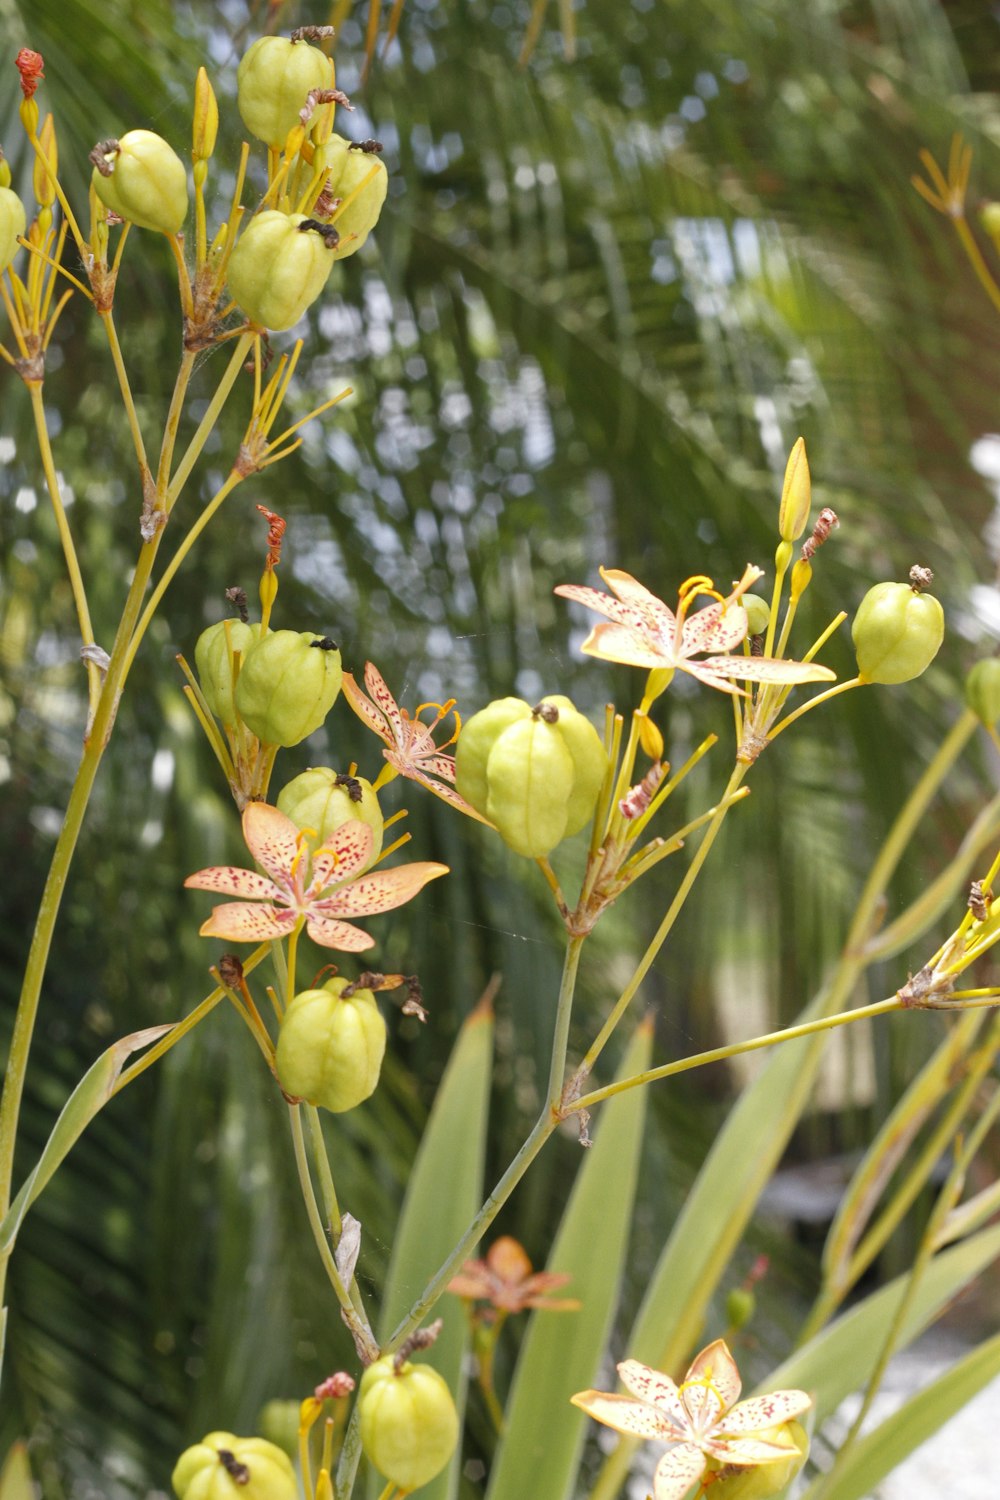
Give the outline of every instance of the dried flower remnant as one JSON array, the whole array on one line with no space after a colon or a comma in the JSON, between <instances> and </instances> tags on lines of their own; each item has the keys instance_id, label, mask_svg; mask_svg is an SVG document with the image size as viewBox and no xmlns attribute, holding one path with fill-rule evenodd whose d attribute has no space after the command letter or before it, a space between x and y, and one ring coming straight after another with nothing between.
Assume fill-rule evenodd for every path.
<instances>
[{"instance_id":1,"label":"dried flower remnant","mask_svg":"<svg viewBox=\"0 0 1000 1500\"><path fill-rule=\"evenodd\" d=\"M184 886L248 899L218 906L200 929L201 935L254 943L285 938L304 920L308 935L320 945L345 951L362 951L375 945L371 936L343 918L378 914L399 907L419 892L427 882L447 873L448 866L432 862L416 862L362 875L371 852L372 832L366 823L352 820L335 831L327 845L310 854L304 837L290 819L270 804L250 802L243 812L243 832L250 854L266 873L232 867L211 867L187 877Z\"/></svg>"},{"instance_id":2,"label":"dried flower remnant","mask_svg":"<svg viewBox=\"0 0 1000 1500\"><path fill-rule=\"evenodd\" d=\"M38 83L44 80L44 60L41 54L28 48L21 48L15 60L15 64L20 76L20 84L23 95L26 100L32 99L37 89Z\"/></svg>"},{"instance_id":3,"label":"dried flower remnant","mask_svg":"<svg viewBox=\"0 0 1000 1500\"><path fill-rule=\"evenodd\" d=\"M812 1404L810 1396L799 1390L783 1390L737 1403L742 1385L738 1371L725 1341L717 1340L698 1353L679 1388L671 1378L633 1359L619 1364L618 1372L630 1395L608 1394L588 1389L572 1397L573 1403L595 1419L625 1434L674 1444L657 1463L654 1478L654 1500L683 1500L691 1486L711 1468L728 1465L751 1467L787 1461L789 1448L761 1434L804 1413Z\"/></svg>"},{"instance_id":4,"label":"dried flower remnant","mask_svg":"<svg viewBox=\"0 0 1000 1500\"><path fill-rule=\"evenodd\" d=\"M732 694L740 692L731 679L755 682L791 684L834 680L835 673L815 664L769 658L725 655L743 642L747 632L747 612L737 606L741 597L763 574L751 564L726 598L718 593L709 578L698 574L681 585L676 613L628 573L615 569L599 569L615 598L583 585L559 585L554 592L598 612L612 623L596 625L581 647L584 653L606 660L672 673L678 669L717 689ZM695 599L708 594L715 601L689 614ZM696 660L704 652L718 653Z\"/></svg>"},{"instance_id":5,"label":"dried flower remnant","mask_svg":"<svg viewBox=\"0 0 1000 1500\"><path fill-rule=\"evenodd\" d=\"M553 1311L576 1311L581 1305L578 1299L556 1299L547 1294L566 1284L571 1278L568 1273L535 1272L523 1246L511 1236L502 1236L491 1245L484 1259L468 1260L448 1285L448 1291L465 1299L488 1302L496 1312L506 1315L529 1309L543 1309Z\"/></svg>"},{"instance_id":6,"label":"dried flower remnant","mask_svg":"<svg viewBox=\"0 0 1000 1500\"><path fill-rule=\"evenodd\" d=\"M350 673L344 673L342 683L343 694L355 712L388 746L383 754L393 772L415 781L463 813L482 822L488 822L455 789L455 759L443 750L458 737L460 722L455 712L456 728L450 739L439 747L434 740L434 731L454 709L454 699L441 705L433 704L420 705L412 719L406 709L398 705L374 664L367 662L364 678L367 694L360 689ZM431 722L423 722L419 716L428 707L438 709ZM384 772L375 787L390 778Z\"/></svg>"}]
</instances>

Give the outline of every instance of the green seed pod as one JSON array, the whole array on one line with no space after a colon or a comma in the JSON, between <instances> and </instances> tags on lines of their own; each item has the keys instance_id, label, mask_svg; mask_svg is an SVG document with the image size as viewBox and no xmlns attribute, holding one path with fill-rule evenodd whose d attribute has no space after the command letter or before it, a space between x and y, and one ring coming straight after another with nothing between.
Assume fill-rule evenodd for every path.
<instances>
[{"instance_id":1,"label":"green seed pod","mask_svg":"<svg viewBox=\"0 0 1000 1500\"><path fill-rule=\"evenodd\" d=\"M747 594L740 601L746 612L748 621L747 630L748 636L765 635L767 630L770 618L770 604L759 595Z\"/></svg>"},{"instance_id":2,"label":"green seed pod","mask_svg":"<svg viewBox=\"0 0 1000 1500\"><path fill-rule=\"evenodd\" d=\"M301 1405L299 1400L275 1398L265 1403L258 1416L256 1425L263 1437L286 1453L293 1462L298 1458L298 1439Z\"/></svg>"},{"instance_id":3,"label":"green seed pod","mask_svg":"<svg viewBox=\"0 0 1000 1500\"><path fill-rule=\"evenodd\" d=\"M228 269L228 286L230 294L255 325L275 331L283 331L293 326L323 291L334 263L334 252L318 230L298 227L313 222L301 214L285 214L275 210L266 210L256 215L241 235L232 254Z\"/></svg>"},{"instance_id":4,"label":"green seed pod","mask_svg":"<svg viewBox=\"0 0 1000 1500\"><path fill-rule=\"evenodd\" d=\"M979 220L984 230L993 237L1000 237L1000 203L993 201L988 201L979 208Z\"/></svg>"},{"instance_id":5,"label":"green seed pod","mask_svg":"<svg viewBox=\"0 0 1000 1500\"><path fill-rule=\"evenodd\" d=\"M749 1321L755 1312L756 1300L754 1293L745 1287L738 1287L733 1289L727 1294L726 1305L726 1314L729 1326L733 1330L742 1329Z\"/></svg>"},{"instance_id":6,"label":"green seed pod","mask_svg":"<svg viewBox=\"0 0 1000 1500\"><path fill-rule=\"evenodd\" d=\"M556 724L534 715L511 726L497 739L486 764L489 789L485 815L494 823L506 843L516 852L530 858L544 858L566 836L569 795L573 784L574 762Z\"/></svg>"},{"instance_id":7,"label":"green seed pod","mask_svg":"<svg viewBox=\"0 0 1000 1500\"><path fill-rule=\"evenodd\" d=\"M585 827L592 817L597 799L608 769L608 757L600 736L589 720L579 712L567 697L555 694L541 701L559 709L557 728L573 760L574 772L573 784L568 798L565 837L570 837Z\"/></svg>"},{"instance_id":8,"label":"green seed pod","mask_svg":"<svg viewBox=\"0 0 1000 1500\"><path fill-rule=\"evenodd\" d=\"M479 812L484 814L489 793L486 768L489 755L500 734L515 722L529 718L531 713L530 706L520 698L508 697L492 702L463 723L456 747L456 788L460 795Z\"/></svg>"},{"instance_id":9,"label":"green seed pod","mask_svg":"<svg viewBox=\"0 0 1000 1500\"><path fill-rule=\"evenodd\" d=\"M17 241L19 236L24 236L26 228L26 216L24 206L15 192L4 185L0 190L0 271L5 270L11 263L19 247Z\"/></svg>"},{"instance_id":10,"label":"green seed pod","mask_svg":"<svg viewBox=\"0 0 1000 1500\"><path fill-rule=\"evenodd\" d=\"M173 1471L172 1484L178 1500L298 1500L298 1484L290 1459L280 1448L261 1438L240 1438L222 1431L209 1433L201 1442L187 1449L180 1457Z\"/></svg>"},{"instance_id":11,"label":"green seed pod","mask_svg":"<svg viewBox=\"0 0 1000 1500\"><path fill-rule=\"evenodd\" d=\"M368 1098L376 1088L386 1044L386 1026L371 990L360 989L345 998L342 994L349 982L337 976L321 988L302 991L293 998L282 1020L276 1052L277 1075L284 1091L337 1114L350 1110Z\"/></svg>"},{"instance_id":12,"label":"green seed pod","mask_svg":"<svg viewBox=\"0 0 1000 1500\"><path fill-rule=\"evenodd\" d=\"M1000 657L982 659L973 666L967 676L965 684L965 696L967 704L977 715L987 728L992 727L1000 717Z\"/></svg>"},{"instance_id":13,"label":"green seed pod","mask_svg":"<svg viewBox=\"0 0 1000 1500\"><path fill-rule=\"evenodd\" d=\"M458 1440L458 1420L452 1396L444 1379L432 1367L405 1362L397 1373L392 1355L387 1355L367 1368L362 1378L358 1396L362 1447L371 1464L403 1491L417 1490L442 1470L454 1451Z\"/></svg>"},{"instance_id":14,"label":"green seed pod","mask_svg":"<svg viewBox=\"0 0 1000 1500\"><path fill-rule=\"evenodd\" d=\"M317 837L307 840L313 850L324 843L347 821L358 820L365 822L372 829L373 839L370 865L376 861L382 849L384 821L376 795L369 781L360 777L341 777L330 767L311 768L292 779L279 793L276 806L301 829L313 829Z\"/></svg>"},{"instance_id":15,"label":"green seed pod","mask_svg":"<svg viewBox=\"0 0 1000 1500\"><path fill-rule=\"evenodd\" d=\"M233 726L238 721L233 692L232 653L239 651L242 660L259 638L260 628L259 623L245 624L238 620L225 620L207 628L199 637L195 647L195 664L201 690L212 712L224 725Z\"/></svg>"},{"instance_id":16,"label":"green seed pod","mask_svg":"<svg viewBox=\"0 0 1000 1500\"><path fill-rule=\"evenodd\" d=\"M944 637L944 617L941 605L933 596L916 592L909 584L884 582L869 590L858 609L852 625L852 633L860 676L868 683L899 684L921 675L936 655Z\"/></svg>"},{"instance_id":17,"label":"green seed pod","mask_svg":"<svg viewBox=\"0 0 1000 1500\"><path fill-rule=\"evenodd\" d=\"M334 76L331 60L318 48L303 40L295 41L279 36L267 36L257 40L244 55L238 67L237 103L240 114L247 129L257 138L273 149L282 149L290 132L300 123L299 117L311 90L333 88Z\"/></svg>"},{"instance_id":18,"label":"green seed pod","mask_svg":"<svg viewBox=\"0 0 1000 1500\"><path fill-rule=\"evenodd\" d=\"M809 1438L804 1428L794 1419L774 1428L754 1431L753 1437L789 1447L789 1457L768 1463L749 1466L728 1465L711 1485L712 1500L766 1500L781 1493L802 1468L809 1453Z\"/></svg>"},{"instance_id":19,"label":"green seed pod","mask_svg":"<svg viewBox=\"0 0 1000 1500\"><path fill-rule=\"evenodd\" d=\"M341 239L334 253L336 259L346 258L362 247L377 222L387 195L388 183L387 170L377 154L349 148L351 144L344 138L334 135L317 150L315 165L325 167L330 192L343 202L357 191L357 195L344 208L335 210L330 218Z\"/></svg>"},{"instance_id":20,"label":"green seed pod","mask_svg":"<svg viewBox=\"0 0 1000 1500\"><path fill-rule=\"evenodd\" d=\"M239 716L256 737L267 744L289 747L299 743L323 723L340 690L342 674L341 653L332 642L310 632L270 631L247 651L236 685L235 704Z\"/></svg>"},{"instance_id":21,"label":"green seed pod","mask_svg":"<svg viewBox=\"0 0 1000 1500\"><path fill-rule=\"evenodd\" d=\"M187 215L188 201L187 175L183 162L164 139L151 131L139 129L128 132L117 142L117 149L106 153L104 159L112 168L111 175L105 176L95 167L92 180L96 195L107 208L137 226L172 235L179 231Z\"/></svg>"}]
</instances>

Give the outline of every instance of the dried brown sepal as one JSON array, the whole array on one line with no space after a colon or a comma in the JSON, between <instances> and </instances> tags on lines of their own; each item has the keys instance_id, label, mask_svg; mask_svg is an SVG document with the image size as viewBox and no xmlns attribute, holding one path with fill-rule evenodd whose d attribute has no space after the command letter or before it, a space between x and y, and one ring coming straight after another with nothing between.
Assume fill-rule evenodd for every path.
<instances>
[{"instance_id":1,"label":"dried brown sepal","mask_svg":"<svg viewBox=\"0 0 1000 1500\"><path fill-rule=\"evenodd\" d=\"M828 538L833 529L839 526L839 519L833 508L826 507L821 510L811 534L801 548L801 556L803 560L809 561Z\"/></svg>"},{"instance_id":2,"label":"dried brown sepal","mask_svg":"<svg viewBox=\"0 0 1000 1500\"><path fill-rule=\"evenodd\" d=\"M109 138L95 144L89 155L88 159L101 175L106 178L111 176L114 169L113 164L107 160L108 156L118 153L120 146L118 138Z\"/></svg>"},{"instance_id":3,"label":"dried brown sepal","mask_svg":"<svg viewBox=\"0 0 1000 1500\"><path fill-rule=\"evenodd\" d=\"M231 586L224 591L224 596L226 600L237 612L242 623L246 624L249 620L248 598L245 589L239 586Z\"/></svg>"},{"instance_id":4,"label":"dried brown sepal","mask_svg":"<svg viewBox=\"0 0 1000 1500\"><path fill-rule=\"evenodd\" d=\"M933 581L934 575L930 568L915 564L909 571L908 578L914 593L919 594L929 587Z\"/></svg>"},{"instance_id":5,"label":"dried brown sepal","mask_svg":"<svg viewBox=\"0 0 1000 1500\"><path fill-rule=\"evenodd\" d=\"M897 991L897 996L905 1008L943 1008L947 1006L954 987L953 976L939 974L932 966L927 965L915 975L911 976L905 985Z\"/></svg>"},{"instance_id":6,"label":"dried brown sepal","mask_svg":"<svg viewBox=\"0 0 1000 1500\"><path fill-rule=\"evenodd\" d=\"M367 154L382 154L384 150L384 144L374 138L368 138L364 140L350 143L347 150L353 150Z\"/></svg>"},{"instance_id":7,"label":"dried brown sepal","mask_svg":"<svg viewBox=\"0 0 1000 1500\"><path fill-rule=\"evenodd\" d=\"M216 966L223 982L230 988L239 989L244 984L244 971L242 962L238 956L230 952L221 956Z\"/></svg>"},{"instance_id":8,"label":"dried brown sepal","mask_svg":"<svg viewBox=\"0 0 1000 1500\"><path fill-rule=\"evenodd\" d=\"M413 1353L427 1349L435 1343L443 1328L443 1319L439 1318L425 1328L416 1330L400 1347L394 1357L394 1366L397 1372L401 1370L403 1366Z\"/></svg>"},{"instance_id":9,"label":"dried brown sepal","mask_svg":"<svg viewBox=\"0 0 1000 1500\"><path fill-rule=\"evenodd\" d=\"M217 1453L219 1461L235 1484L243 1486L248 1484L251 1476L249 1468L237 1459L229 1449L218 1449Z\"/></svg>"},{"instance_id":10,"label":"dried brown sepal","mask_svg":"<svg viewBox=\"0 0 1000 1500\"><path fill-rule=\"evenodd\" d=\"M982 922L986 920L989 914L990 906L990 899L985 892L981 881L975 879L971 883L968 901L968 907L977 921Z\"/></svg>"},{"instance_id":11,"label":"dried brown sepal","mask_svg":"<svg viewBox=\"0 0 1000 1500\"><path fill-rule=\"evenodd\" d=\"M297 227L299 232L314 232L320 235L326 247L331 250L336 249L340 242L340 234L334 225L310 218L302 221Z\"/></svg>"},{"instance_id":12,"label":"dried brown sepal","mask_svg":"<svg viewBox=\"0 0 1000 1500\"><path fill-rule=\"evenodd\" d=\"M292 30L289 38L293 42L304 40L311 42L319 42L333 38L336 34L335 28L330 25L323 25L312 24L300 26Z\"/></svg>"}]
</instances>

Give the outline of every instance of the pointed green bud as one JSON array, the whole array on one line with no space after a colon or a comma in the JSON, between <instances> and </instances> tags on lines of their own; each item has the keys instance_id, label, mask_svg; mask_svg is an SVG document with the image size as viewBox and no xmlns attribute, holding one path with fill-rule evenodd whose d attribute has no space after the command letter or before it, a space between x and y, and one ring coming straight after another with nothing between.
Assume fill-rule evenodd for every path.
<instances>
[{"instance_id":1,"label":"pointed green bud","mask_svg":"<svg viewBox=\"0 0 1000 1500\"><path fill-rule=\"evenodd\" d=\"M323 988L301 991L290 1003L282 1021L276 1051L276 1067L280 1084L288 1094L335 1113L347 1112L371 1096L377 1085L386 1044L386 1026L371 989L358 989L345 997L342 992L350 987L346 978L334 977Z\"/></svg>"},{"instance_id":2,"label":"pointed green bud","mask_svg":"<svg viewBox=\"0 0 1000 1500\"><path fill-rule=\"evenodd\" d=\"M187 175L183 162L164 139L151 131L139 129L128 132L116 142L108 142L99 153L108 175L95 166L91 181L97 196L107 208L137 226L170 235L176 234L184 223L188 209Z\"/></svg>"},{"instance_id":3,"label":"pointed green bud","mask_svg":"<svg viewBox=\"0 0 1000 1500\"><path fill-rule=\"evenodd\" d=\"M932 580L928 570L916 568L911 571L911 584L884 582L869 590L858 609L851 627L860 677L868 683L899 684L921 675L937 654L944 636L944 615L940 603L921 589Z\"/></svg>"},{"instance_id":4,"label":"pointed green bud","mask_svg":"<svg viewBox=\"0 0 1000 1500\"><path fill-rule=\"evenodd\" d=\"M728 1293L726 1301L726 1315L729 1328L735 1330L742 1329L750 1320L754 1313L756 1306L756 1299L754 1293L746 1287L735 1287Z\"/></svg>"},{"instance_id":5,"label":"pointed green bud","mask_svg":"<svg viewBox=\"0 0 1000 1500\"><path fill-rule=\"evenodd\" d=\"M177 1500L298 1500L298 1486L293 1466L288 1456L278 1447L262 1438L239 1438L228 1432L210 1432L201 1442L187 1449L180 1457L173 1471L172 1484Z\"/></svg>"},{"instance_id":6,"label":"pointed green bud","mask_svg":"<svg viewBox=\"0 0 1000 1500\"><path fill-rule=\"evenodd\" d=\"M779 529L782 540L793 543L803 532L808 521L811 504L811 483L804 441L800 436L793 447L786 466L779 512Z\"/></svg>"},{"instance_id":7,"label":"pointed green bud","mask_svg":"<svg viewBox=\"0 0 1000 1500\"><path fill-rule=\"evenodd\" d=\"M268 632L246 653L235 688L235 708L246 726L264 743L286 747L297 744L322 725L340 690L342 672L340 651L330 640L312 633L283 630Z\"/></svg>"},{"instance_id":8,"label":"pointed green bud","mask_svg":"<svg viewBox=\"0 0 1000 1500\"><path fill-rule=\"evenodd\" d=\"M331 60L318 48L303 40L293 41L281 36L267 36L257 40L241 59L237 74L237 101L240 114L247 129L257 138L274 150L282 149L290 132L300 123L300 112L306 107L308 94L313 90L333 88L334 76Z\"/></svg>"},{"instance_id":9,"label":"pointed green bud","mask_svg":"<svg viewBox=\"0 0 1000 1500\"><path fill-rule=\"evenodd\" d=\"M977 715L987 728L991 728L1000 718L1000 656L979 660L970 670L965 681L965 696L967 704Z\"/></svg>"},{"instance_id":10,"label":"pointed green bud","mask_svg":"<svg viewBox=\"0 0 1000 1500\"><path fill-rule=\"evenodd\" d=\"M325 843L345 822L356 820L365 822L372 830L373 838L370 865L375 863L382 850L384 822L376 793L365 778L341 775L326 766L309 769L292 779L279 793L276 806L301 829L313 830L315 835L308 838L309 848L314 849Z\"/></svg>"},{"instance_id":11,"label":"pointed green bud","mask_svg":"<svg viewBox=\"0 0 1000 1500\"><path fill-rule=\"evenodd\" d=\"M809 1438L804 1428L794 1419L776 1427L754 1431L752 1436L787 1448L789 1457L762 1464L741 1466L728 1464L718 1471L711 1485L712 1500L767 1500L782 1493L803 1467L809 1452Z\"/></svg>"},{"instance_id":12,"label":"pointed green bud","mask_svg":"<svg viewBox=\"0 0 1000 1500\"><path fill-rule=\"evenodd\" d=\"M260 632L260 624L245 624L238 620L225 620L207 628L200 636L195 647L195 662L200 688L213 714L225 725L231 727L236 724L237 714L234 700L233 655L239 651L242 662L251 647L257 642Z\"/></svg>"},{"instance_id":13,"label":"pointed green bud","mask_svg":"<svg viewBox=\"0 0 1000 1500\"><path fill-rule=\"evenodd\" d=\"M406 1361L397 1372L393 1356L389 1354L368 1367L361 1380L358 1398L362 1449L373 1466L403 1492L415 1491L442 1470L457 1446L459 1431L457 1414L449 1388L440 1374L429 1365L416 1365Z\"/></svg>"},{"instance_id":14,"label":"pointed green bud","mask_svg":"<svg viewBox=\"0 0 1000 1500\"><path fill-rule=\"evenodd\" d=\"M192 143L192 156L196 163L208 160L214 152L218 132L219 114L217 99L206 70L202 65L198 71L195 84Z\"/></svg>"},{"instance_id":15,"label":"pointed green bud","mask_svg":"<svg viewBox=\"0 0 1000 1500\"><path fill-rule=\"evenodd\" d=\"M323 226L301 214L285 214L276 210L266 210L256 215L241 235L232 254L228 269L228 286L230 294L254 325L275 331L284 331L293 326L323 291L333 266L335 234L328 239L322 233Z\"/></svg>"},{"instance_id":16,"label":"pointed green bud","mask_svg":"<svg viewBox=\"0 0 1000 1500\"><path fill-rule=\"evenodd\" d=\"M5 270L11 263L18 249L18 236L24 236L26 229L26 216L24 206L15 192L8 187L0 187L0 271Z\"/></svg>"}]
</instances>

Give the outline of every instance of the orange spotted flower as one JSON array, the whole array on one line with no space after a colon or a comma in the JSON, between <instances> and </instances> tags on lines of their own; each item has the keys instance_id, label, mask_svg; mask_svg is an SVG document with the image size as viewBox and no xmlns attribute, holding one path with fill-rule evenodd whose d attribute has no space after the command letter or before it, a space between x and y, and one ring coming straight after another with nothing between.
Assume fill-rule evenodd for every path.
<instances>
[{"instance_id":1,"label":"orange spotted flower","mask_svg":"<svg viewBox=\"0 0 1000 1500\"><path fill-rule=\"evenodd\" d=\"M617 1365L619 1374L630 1395L608 1394L590 1390L572 1396L572 1402L597 1420L623 1433L673 1444L656 1465L654 1477L655 1500L681 1500L709 1468L721 1465L758 1466L789 1459L789 1446L773 1440L769 1431L807 1411L812 1399L800 1390L783 1390L737 1403L742 1381L725 1341L716 1340L695 1357L680 1387L667 1376L633 1359Z\"/></svg>"},{"instance_id":2,"label":"orange spotted flower","mask_svg":"<svg viewBox=\"0 0 1000 1500\"><path fill-rule=\"evenodd\" d=\"M336 830L325 845L310 853L304 836L293 822L272 805L250 801L243 813L243 833L251 856L265 873L233 867L213 867L196 872L184 881L186 887L246 898L218 906L200 929L201 935L255 943L287 937L304 918L307 934L320 945L345 951L362 951L375 945L372 936L343 918L378 914L398 907L416 895L427 882L449 872L445 864L418 862L362 874L372 855L372 830L366 823L351 819Z\"/></svg>"},{"instance_id":3,"label":"orange spotted flower","mask_svg":"<svg viewBox=\"0 0 1000 1500\"><path fill-rule=\"evenodd\" d=\"M511 1236L502 1236L491 1245L484 1260L468 1260L448 1285L447 1291L466 1299L486 1301L503 1314L517 1313L529 1308L565 1311L576 1310L581 1305L577 1299L555 1299L546 1294L566 1284L571 1278L568 1273L534 1272L529 1257L521 1244Z\"/></svg>"},{"instance_id":4,"label":"orange spotted flower","mask_svg":"<svg viewBox=\"0 0 1000 1500\"><path fill-rule=\"evenodd\" d=\"M360 689L350 672L343 673L342 692L354 711L389 747L382 752L392 771L417 782L454 807L477 820L489 824L455 789L455 759L434 743L434 731L454 709L454 698L442 705L432 704L421 705L413 718L395 700L375 665L368 661L365 668L364 680L368 695ZM438 709L431 722L422 722L420 715L426 707ZM460 723L455 713L456 730L445 746L457 738Z\"/></svg>"},{"instance_id":5,"label":"orange spotted flower","mask_svg":"<svg viewBox=\"0 0 1000 1500\"><path fill-rule=\"evenodd\" d=\"M738 600L763 575L761 569L748 564L740 580L725 598L715 590L710 579L701 575L688 579L680 588L676 613L629 574L616 569L599 569L614 597L584 585L559 585L554 592L594 610L612 622L596 625L582 645L584 653L612 661L657 670L680 670L715 688L732 694L740 691L730 679L767 683L793 684L835 679L835 673L819 665L764 657L723 655L741 644L747 635L747 615ZM696 597L708 595L713 602L689 614ZM718 653L696 660L704 652Z\"/></svg>"}]
</instances>

